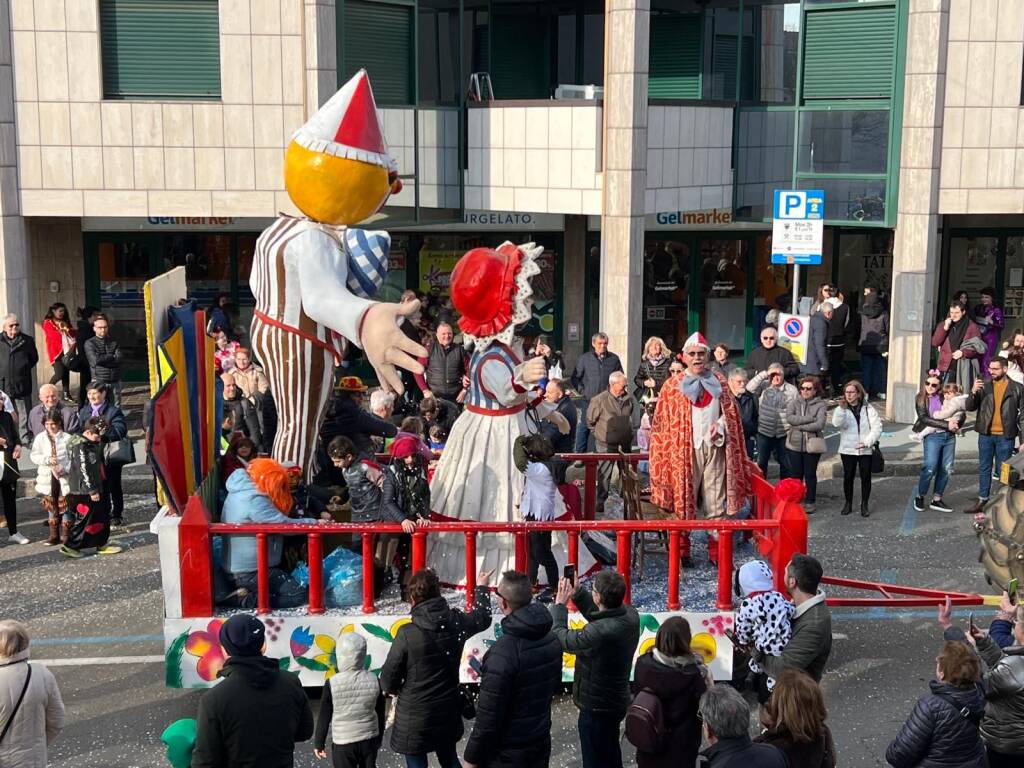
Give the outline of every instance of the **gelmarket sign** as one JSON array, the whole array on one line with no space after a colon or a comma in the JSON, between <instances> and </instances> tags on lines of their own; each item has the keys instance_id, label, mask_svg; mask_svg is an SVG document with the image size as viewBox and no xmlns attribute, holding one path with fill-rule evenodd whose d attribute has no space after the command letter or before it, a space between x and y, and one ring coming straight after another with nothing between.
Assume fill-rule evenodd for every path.
<instances>
[{"instance_id":1,"label":"gelmarket sign","mask_svg":"<svg viewBox=\"0 0 1024 768\"><path fill-rule=\"evenodd\" d=\"M85 217L82 221L83 231L111 232L149 231L224 232L260 232L272 224L274 219L270 218L202 217L177 216L171 217L152 217Z\"/></svg>"}]
</instances>

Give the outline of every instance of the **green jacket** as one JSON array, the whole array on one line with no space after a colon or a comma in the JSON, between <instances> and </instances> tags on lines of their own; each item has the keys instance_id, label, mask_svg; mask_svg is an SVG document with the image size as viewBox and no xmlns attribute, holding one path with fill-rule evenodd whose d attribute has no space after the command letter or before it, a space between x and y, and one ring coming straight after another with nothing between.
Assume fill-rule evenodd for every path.
<instances>
[{"instance_id":1,"label":"green jacket","mask_svg":"<svg viewBox=\"0 0 1024 768\"><path fill-rule=\"evenodd\" d=\"M776 679L784 669L791 668L803 670L816 681L820 681L831 650L832 639L831 616L825 602L825 594L819 591L817 595L797 608L797 613L792 622L792 635L780 656L759 655L758 660L762 665L766 674Z\"/></svg>"},{"instance_id":2,"label":"green jacket","mask_svg":"<svg viewBox=\"0 0 1024 768\"><path fill-rule=\"evenodd\" d=\"M581 630L568 629L568 611L566 606L553 603L549 607L553 620L552 631L558 639L564 653L576 654L573 694L574 704L581 710L624 717L631 699L629 691L629 677L640 634L639 615L634 607L627 605L608 610L598 610L591 597L589 590L578 589L572 599L588 623Z\"/></svg>"}]
</instances>

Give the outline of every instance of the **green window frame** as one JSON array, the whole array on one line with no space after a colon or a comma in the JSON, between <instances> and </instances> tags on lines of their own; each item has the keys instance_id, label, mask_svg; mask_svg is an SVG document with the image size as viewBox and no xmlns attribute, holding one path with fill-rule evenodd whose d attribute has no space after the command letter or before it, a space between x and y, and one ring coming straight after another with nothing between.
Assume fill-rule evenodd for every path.
<instances>
[{"instance_id":1,"label":"green window frame","mask_svg":"<svg viewBox=\"0 0 1024 768\"><path fill-rule=\"evenodd\" d=\"M361 69L366 69L372 84L375 100L378 106L407 106L415 104L417 100L414 69L417 57L415 3L378 0L340 0L337 5L338 85L342 85Z\"/></svg>"},{"instance_id":2,"label":"green window frame","mask_svg":"<svg viewBox=\"0 0 1024 768\"><path fill-rule=\"evenodd\" d=\"M104 99L154 99L217 100L221 97L219 14L217 0L100 0L99 12Z\"/></svg>"}]
</instances>

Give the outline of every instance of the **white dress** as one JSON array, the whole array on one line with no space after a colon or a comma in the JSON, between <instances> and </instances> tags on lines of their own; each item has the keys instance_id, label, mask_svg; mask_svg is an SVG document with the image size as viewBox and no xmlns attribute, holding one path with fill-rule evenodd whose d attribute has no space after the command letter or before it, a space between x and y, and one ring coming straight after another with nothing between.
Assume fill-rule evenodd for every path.
<instances>
[{"instance_id":1,"label":"white dress","mask_svg":"<svg viewBox=\"0 0 1024 768\"><path fill-rule=\"evenodd\" d=\"M513 462L514 441L521 435L537 431L530 409L535 409L536 418L541 419L555 408L517 381L522 362L512 349L498 341L475 353L470 362L470 383L465 409L455 421L431 482L431 503L434 519L497 522L520 520L518 506L524 486L524 477ZM428 536L427 562L444 584L464 584L466 572L464 534L452 534ZM515 538L508 534L479 534L477 538L477 571L492 570L497 574L515 567ZM567 561L564 534L555 533L551 548L560 566ZM584 543L579 544L580 572L584 573L595 563ZM560 494L556 494L555 519L567 514Z\"/></svg>"}]
</instances>

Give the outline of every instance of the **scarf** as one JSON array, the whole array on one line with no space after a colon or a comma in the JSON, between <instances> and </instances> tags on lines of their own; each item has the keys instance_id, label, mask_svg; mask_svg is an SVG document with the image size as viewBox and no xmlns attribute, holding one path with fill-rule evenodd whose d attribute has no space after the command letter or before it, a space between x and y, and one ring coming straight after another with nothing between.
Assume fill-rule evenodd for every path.
<instances>
[{"instance_id":1,"label":"scarf","mask_svg":"<svg viewBox=\"0 0 1024 768\"><path fill-rule=\"evenodd\" d=\"M647 360L650 365L654 367L660 366L665 359L665 355L663 353L656 356L648 356Z\"/></svg>"},{"instance_id":2,"label":"scarf","mask_svg":"<svg viewBox=\"0 0 1024 768\"><path fill-rule=\"evenodd\" d=\"M959 350L962 344L968 328L969 319L965 313L960 320L952 323L947 334L947 338L951 350Z\"/></svg>"},{"instance_id":3,"label":"scarf","mask_svg":"<svg viewBox=\"0 0 1024 768\"><path fill-rule=\"evenodd\" d=\"M716 377L716 373L706 369L699 377L685 373L679 388L691 403L698 404L706 391L713 398L719 398L722 393L722 382Z\"/></svg>"},{"instance_id":4,"label":"scarf","mask_svg":"<svg viewBox=\"0 0 1024 768\"><path fill-rule=\"evenodd\" d=\"M92 417L98 417L101 415L102 405L98 406L91 406L91 413Z\"/></svg>"},{"instance_id":5,"label":"scarf","mask_svg":"<svg viewBox=\"0 0 1024 768\"><path fill-rule=\"evenodd\" d=\"M665 666L682 669L697 662L693 655L675 656L671 656L664 654L655 647L652 650L654 659Z\"/></svg>"}]
</instances>

